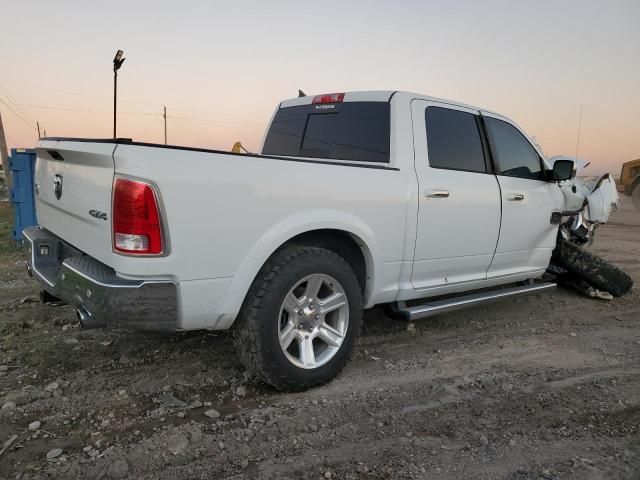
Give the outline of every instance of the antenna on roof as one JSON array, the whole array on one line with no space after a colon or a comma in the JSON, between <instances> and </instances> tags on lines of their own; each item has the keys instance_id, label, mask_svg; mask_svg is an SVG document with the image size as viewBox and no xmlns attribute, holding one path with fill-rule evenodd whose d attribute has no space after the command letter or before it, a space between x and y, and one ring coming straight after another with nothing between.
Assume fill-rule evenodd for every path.
<instances>
[{"instance_id":1,"label":"antenna on roof","mask_svg":"<svg viewBox=\"0 0 640 480\"><path fill-rule=\"evenodd\" d=\"M298 95L299 99L301 97L306 97L306 94L301 90L298 91Z\"/></svg>"},{"instance_id":2,"label":"antenna on roof","mask_svg":"<svg viewBox=\"0 0 640 480\"><path fill-rule=\"evenodd\" d=\"M581 104L580 107L580 111L579 122L577 139L576 152L575 158L578 159L579 145L580 139L581 127L583 112L583 104Z\"/></svg>"}]
</instances>

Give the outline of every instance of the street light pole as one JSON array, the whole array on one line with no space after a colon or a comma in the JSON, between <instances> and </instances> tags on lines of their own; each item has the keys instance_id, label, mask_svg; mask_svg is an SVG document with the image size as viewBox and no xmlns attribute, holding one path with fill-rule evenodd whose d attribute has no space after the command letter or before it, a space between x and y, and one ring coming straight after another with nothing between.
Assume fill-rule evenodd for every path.
<instances>
[{"instance_id":1,"label":"street light pole","mask_svg":"<svg viewBox=\"0 0 640 480\"><path fill-rule=\"evenodd\" d=\"M125 58L122 58L123 52L122 50L118 50L115 56L113 61L114 83L114 97L113 120L113 139L117 138L117 127L116 129L117 121L117 72L125 61Z\"/></svg>"},{"instance_id":2,"label":"street light pole","mask_svg":"<svg viewBox=\"0 0 640 480\"><path fill-rule=\"evenodd\" d=\"M114 101L113 112L113 136L114 140L116 138L117 110L117 71L114 65L114 98L113 103Z\"/></svg>"}]
</instances>

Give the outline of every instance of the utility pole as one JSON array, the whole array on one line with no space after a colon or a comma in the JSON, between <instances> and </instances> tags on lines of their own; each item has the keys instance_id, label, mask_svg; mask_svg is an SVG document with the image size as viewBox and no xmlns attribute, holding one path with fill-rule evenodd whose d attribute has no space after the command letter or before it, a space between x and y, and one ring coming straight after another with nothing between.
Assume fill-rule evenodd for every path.
<instances>
[{"instance_id":1,"label":"utility pole","mask_svg":"<svg viewBox=\"0 0 640 480\"><path fill-rule=\"evenodd\" d=\"M167 123L166 106L163 106L163 110L164 126L164 144L167 145Z\"/></svg>"},{"instance_id":2,"label":"utility pole","mask_svg":"<svg viewBox=\"0 0 640 480\"><path fill-rule=\"evenodd\" d=\"M7 146L4 129L2 121L2 117L0 113L0 156L4 173L5 183L8 192L10 192L11 186L11 174L9 166Z\"/></svg>"}]
</instances>

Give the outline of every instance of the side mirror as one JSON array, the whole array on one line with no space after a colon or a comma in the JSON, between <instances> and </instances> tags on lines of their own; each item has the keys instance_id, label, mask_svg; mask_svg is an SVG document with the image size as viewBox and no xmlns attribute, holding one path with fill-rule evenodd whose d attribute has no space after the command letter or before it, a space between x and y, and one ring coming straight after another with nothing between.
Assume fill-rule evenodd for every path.
<instances>
[{"instance_id":1,"label":"side mirror","mask_svg":"<svg viewBox=\"0 0 640 480\"><path fill-rule=\"evenodd\" d=\"M550 179L554 181L562 181L569 180L575 177L576 173L575 163L571 160L560 159L555 161L553 168L551 172Z\"/></svg>"}]
</instances>

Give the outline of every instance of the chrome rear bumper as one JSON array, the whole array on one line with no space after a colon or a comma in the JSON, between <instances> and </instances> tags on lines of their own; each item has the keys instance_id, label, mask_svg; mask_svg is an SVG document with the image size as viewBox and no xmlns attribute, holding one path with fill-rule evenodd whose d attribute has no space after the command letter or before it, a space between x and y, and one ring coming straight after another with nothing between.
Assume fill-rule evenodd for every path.
<instances>
[{"instance_id":1,"label":"chrome rear bumper","mask_svg":"<svg viewBox=\"0 0 640 480\"><path fill-rule=\"evenodd\" d=\"M29 258L27 262L27 271L52 295L75 307L80 320L86 327L105 326L123 327L146 330L178 330L178 304L176 283L164 280L127 280L118 277L113 269L82 253L46 229L38 227L29 227L22 232L29 247Z\"/></svg>"}]
</instances>

